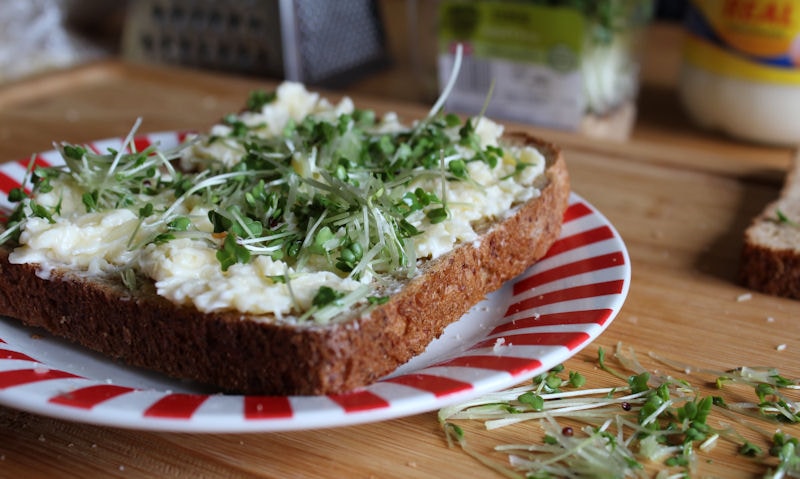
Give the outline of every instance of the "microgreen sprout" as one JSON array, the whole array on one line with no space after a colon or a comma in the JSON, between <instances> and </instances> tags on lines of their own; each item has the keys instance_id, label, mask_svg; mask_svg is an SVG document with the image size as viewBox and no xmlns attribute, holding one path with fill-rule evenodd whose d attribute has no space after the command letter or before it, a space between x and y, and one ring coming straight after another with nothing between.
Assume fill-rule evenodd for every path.
<instances>
[{"instance_id":1,"label":"microgreen sprout","mask_svg":"<svg viewBox=\"0 0 800 479\"><path fill-rule=\"evenodd\" d=\"M784 224L790 226L794 228L800 228L800 223L797 222L790 219L782 210L778 208L775 211L777 223Z\"/></svg>"},{"instance_id":2,"label":"microgreen sprout","mask_svg":"<svg viewBox=\"0 0 800 479\"><path fill-rule=\"evenodd\" d=\"M797 381L783 377L773 368L739 368L729 371L717 371L694 368L652 354L651 358L683 372L701 373L712 377L720 388L750 388L754 397L753 403L734 403L715 395L703 395L698 387L685 380L668 375L651 373L640 364L633 351L626 351L618 344L613 358L622 368L610 366L604 348L598 349L598 366L620 384L610 388L586 388L578 373L559 366L538 376L529 384L486 395L462 404L445 407L438 412L449 444L460 446L470 455L506 477L568 478L579 477L616 478L639 477L690 477L698 468L698 455L710 451L720 441L732 442L740 455L765 461L765 478L796 477L800 472L800 458L797 439L782 431L774 434L751 421L761 421L773 425L785 424L797 415L798 403L786 397L786 391L797 388ZM482 421L487 430L537 421L541 427L541 441L537 444L507 444L496 446L494 450L507 456L507 463L478 453L468 445L464 432L456 423L467 419ZM711 418L722 416L759 433L769 446L768 452L721 421L718 426ZM656 475L647 473L653 469L662 472ZM742 391L737 389L732 396L739 397Z\"/></svg>"}]
</instances>

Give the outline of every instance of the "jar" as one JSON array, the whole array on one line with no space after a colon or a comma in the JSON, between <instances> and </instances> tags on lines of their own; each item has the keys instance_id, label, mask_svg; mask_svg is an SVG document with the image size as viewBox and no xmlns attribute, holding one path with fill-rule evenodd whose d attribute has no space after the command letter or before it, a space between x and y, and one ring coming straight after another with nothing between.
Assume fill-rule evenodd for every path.
<instances>
[{"instance_id":1,"label":"jar","mask_svg":"<svg viewBox=\"0 0 800 479\"><path fill-rule=\"evenodd\" d=\"M485 114L495 119L508 120L606 137L626 138L632 125L639 82L639 57L644 29L651 18L653 0L597 0L590 2L562 0L418 0L430 9L435 4L437 10L427 17L436 17L436 49L437 95L441 93L454 73L459 77L448 94L446 109L465 114ZM459 72L454 72L456 47L459 43L464 48Z\"/></svg>"},{"instance_id":2,"label":"jar","mask_svg":"<svg viewBox=\"0 0 800 479\"><path fill-rule=\"evenodd\" d=\"M741 139L770 144L793 145L800 144L800 35L800 2L793 0L694 0L689 3L686 23L687 35L684 47L683 65L679 83L679 93L685 109L699 125L720 131Z\"/></svg>"}]
</instances>

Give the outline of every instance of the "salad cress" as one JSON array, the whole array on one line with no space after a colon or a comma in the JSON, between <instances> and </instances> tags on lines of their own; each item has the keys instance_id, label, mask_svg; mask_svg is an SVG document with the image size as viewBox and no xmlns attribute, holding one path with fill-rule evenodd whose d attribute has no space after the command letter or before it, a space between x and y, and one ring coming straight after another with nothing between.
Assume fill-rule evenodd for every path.
<instances>
[{"instance_id":1,"label":"salad cress","mask_svg":"<svg viewBox=\"0 0 800 479\"><path fill-rule=\"evenodd\" d=\"M525 479L586 478L651 478L660 479L697 477L703 455L725 441L735 453L750 458L764 470L763 479L795 478L800 472L800 452L796 429L800 421L800 404L794 397L800 387L798 380L785 377L774 367L741 367L724 371L696 367L652 353L647 354L658 366L667 366L667 371L645 368L634 350L617 344L612 354L607 356L603 347L598 348L597 367L614 379L609 387L586 387L585 377L560 365L533 378L532 382L441 409L438 415L447 442L505 477ZM487 431L539 421L543 435L540 443L513 443L496 445L493 450L506 456L506 462L472 448L461 425L464 420L481 421ZM675 377L672 370L687 377ZM711 394L705 393L709 386L713 386Z\"/></svg>"},{"instance_id":2,"label":"salad cress","mask_svg":"<svg viewBox=\"0 0 800 479\"><path fill-rule=\"evenodd\" d=\"M31 165L22 185L32 185L30 193L19 187L8 195L16 204L0 240L17 244L10 261L37 263L50 268L78 266L88 274L120 274L128 288L135 288L143 275L151 277L160 293L179 303L191 302L202 311L225 309L326 323L345 309L386 302L395 282L415 276L419 259L436 258L460 243L478 240L472 225L505 215L512 207L537 195L536 182L544 170L544 158L532 147L499 145L502 128L484 117L463 119L443 112L439 101L428 116L407 128L391 113L379 119L374 111L355 109L347 98L335 106L307 92L302 85L286 82L274 92L252 92L244 112L225 116L208 134L195 136L176 148L160 149L157 144L136 152L134 139L140 120L124 140L121 149L100 153L84 146L65 143L58 146L65 165L45 168Z\"/></svg>"}]
</instances>

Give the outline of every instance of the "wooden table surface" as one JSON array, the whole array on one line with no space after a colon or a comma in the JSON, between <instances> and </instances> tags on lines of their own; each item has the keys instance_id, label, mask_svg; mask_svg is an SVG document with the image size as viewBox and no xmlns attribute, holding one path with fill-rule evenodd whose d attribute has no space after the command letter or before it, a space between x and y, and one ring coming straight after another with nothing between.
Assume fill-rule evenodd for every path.
<instances>
[{"instance_id":1,"label":"wooden table surface","mask_svg":"<svg viewBox=\"0 0 800 479\"><path fill-rule=\"evenodd\" d=\"M573 189L606 215L622 235L630 253L633 275L628 299L619 315L599 339L564 364L586 376L590 385L604 385L610 378L596 367L597 347L612 349L619 341L644 355L651 351L698 366L724 370L745 365L777 366L785 376L800 378L800 302L753 293L746 302L741 295L749 293L734 281L743 231L748 221L778 194L784 171L793 155L792 149L749 145L694 129L681 112L672 89L654 83L641 90L639 118L630 140L623 142L597 140L571 134L515 125L562 144L572 176ZM331 429L251 434L196 434L135 431L67 422L0 407L0 477L340 477L363 478L445 477L499 477L457 449L448 448L434 412L383 422ZM54 139L79 142L126 134L136 117L143 117L142 131L204 129L223 114L238 109L249 90L266 85L255 80L109 62L30 79L0 88L0 159L26 158L30 153L50 149ZM702 456L697 477L760 478L766 468L735 454L733 445L723 445ZM463 424L473 447L488 449L509 435L520 440L537 441L532 425L487 433L478 422ZM424 115L425 106L356 95L357 104L382 111L395 110L407 119ZM800 429L789 429L797 437Z\"/></svg>"}]
</instances>

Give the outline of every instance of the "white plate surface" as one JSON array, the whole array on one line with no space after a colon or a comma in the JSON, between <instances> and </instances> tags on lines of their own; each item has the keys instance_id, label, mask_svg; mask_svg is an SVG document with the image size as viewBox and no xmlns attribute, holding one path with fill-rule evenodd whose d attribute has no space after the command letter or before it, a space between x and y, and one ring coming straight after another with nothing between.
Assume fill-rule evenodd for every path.
<instances>
[{"instance_id":1,"label":"white plate surface","mask_svg":"<svg viewBox=\"0 0 800 479\"><path fill-rule=\"evenodd\" d=\"M451 326L420 355L376 383L355 393L325 396L254 396L211 394L192 385L112 362L94 353L21 325L18 321L0 317L0 405L62 419L127 428L191 432L260 432L342 426L389 419L433 410L511 386L539 374L567 360L600 335L618 313L628 293L630 282L630 262L624 243L607 218L574 192L565 215L562 233L545 258L494 293ZM21 183L28 159L0 165L0 207L8 208L7 192ZM182 141L183 133L168 132L141 136L136 142L138 151L155 142L166 148ZM62 163L57 151L38 154L37 162L53 165ZM94 142L90 146L98 150L122 147L120 138Z\"/></svg>"}]
</instances>

